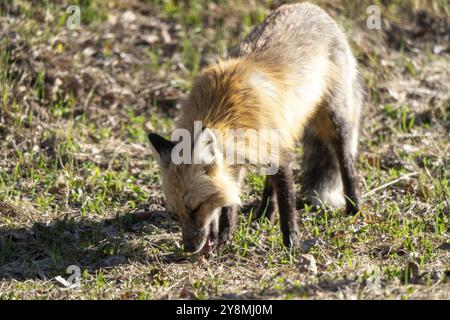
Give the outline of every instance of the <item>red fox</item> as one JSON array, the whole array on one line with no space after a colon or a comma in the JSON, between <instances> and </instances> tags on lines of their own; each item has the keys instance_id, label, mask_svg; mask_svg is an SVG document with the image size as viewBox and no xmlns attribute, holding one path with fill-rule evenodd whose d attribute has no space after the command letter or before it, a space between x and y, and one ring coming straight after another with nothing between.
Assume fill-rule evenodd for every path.
<instances>
[{"instance_id":1,"label":"red fox","mask_svg":"<svg viewBox=\"0 0 450 320\"><path fill-rule=\"evenodd\" d=\"M296 220L294 179L291 167L296 141L303 140L304 149L302 186L313 203L322 203L337 208L345 205L348 213L358 213L361 205L357 174L354 165L357 149L358 131L362 99L362 92L355 60L345 37L333 19L319 7L308 3L282 5L270 14L239 46L232 51L229 58L205 69L198 75L188 98L183 106L176 127L190 135L188 152L197 157L210 159L205 163L175 163L173 158L177 144L151 132L148 137L161 171L162 183L168 210L174 212L181 222L183 244L186 251L195 253L209 251L218 245L228 242L231 238L240 204L241 181L248 169L275 163L278 171L267 176L258 216L272 219L277 204L284 245L289 247L297 244L299 231ZM236 152L253 164L235 164L225 161L218 141L227 135L228 129L250 129L256 131L267 128L276 130L279 135L278 151L267 157L258 156L261 144L238 145ZM268 140L263 140L262 147L275 149ZM201 130L195 134L195 121L201 121Z\"/></svg>"}]
</instances>

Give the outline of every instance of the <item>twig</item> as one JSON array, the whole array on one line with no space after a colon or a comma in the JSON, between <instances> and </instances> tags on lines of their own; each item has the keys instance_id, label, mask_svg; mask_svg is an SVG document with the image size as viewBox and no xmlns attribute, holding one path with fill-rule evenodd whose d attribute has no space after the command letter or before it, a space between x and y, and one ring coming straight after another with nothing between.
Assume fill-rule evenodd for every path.
<instances>
[{"instance_id":1,"label":"twig","mask_svg":"<svg viewBox=\"0 0 450 320\"><path fill-rule=\"evenodd\" d=\"M91 100L94 92L98 86L98 82L97 81L89 92L84 104L84 110L86 111L89 106Z\"/></svg>"},{"instance_id":2,"label":"twig","mask_svg":"<svg viewBox=\"0 0 450 320\"><path fill-rule=\"evenodd\" d=\"M362 195L362 197L366 197L378 191L394 184L402 180L408 179L409 178L413 176L415 176L419 174L418 172L413 172L400 177L382 185Z\"/></svg>"}]
</instances>

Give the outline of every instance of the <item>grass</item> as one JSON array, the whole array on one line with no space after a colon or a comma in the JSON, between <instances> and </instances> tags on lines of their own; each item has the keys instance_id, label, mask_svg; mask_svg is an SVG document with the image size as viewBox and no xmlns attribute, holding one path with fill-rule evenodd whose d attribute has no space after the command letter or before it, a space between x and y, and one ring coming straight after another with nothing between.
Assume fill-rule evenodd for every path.
<instances>
[{"instance_id":1,"label":"grass","mask_svg":"<svg viewBox=\"0 0 450 320\"><path fill-rule=\"evenodd\" d=\"M445 1L417 8L405 1L378 3L388 23L381 31L367 31L364 15L368 3L318 1L345 29L358 58L367 93L361 133L358 164L365 207L355 218L325 207L314 208L302 203L302 190L298 184L298 221L301 232L301 247L290 251L283 247L277 222L251 220L263 187L263 176L249 174L243 196L245 205L233 241L224 251L215 253L206 258L183 254L179 224L165 212L158 171L146 143L146 131L155 130L169 136L181 101L188 92L195 74L218 56L222 57L279 3L275 1L189 1L131 1L126 7L119 1L77 1L82 11L80 31L65 28L67 1L42 1L40 7L23 0L0 4L0 254L0 299L75 299L246 298L317 299L322 298L449 299L449 165L449 95L448 52L434 53L434 45L445 43L448 22L442 14L449 8ZM80 286L67 290L55 278L72 276L67 267L77 265L81 272ZM416 36L418 10L423 10L429 22L425 34ZM318 271L305 272L299 262L307 254L312 255ZM297 178L302 170L300 163L295 170Z\"/></svg>"}]
</instances>

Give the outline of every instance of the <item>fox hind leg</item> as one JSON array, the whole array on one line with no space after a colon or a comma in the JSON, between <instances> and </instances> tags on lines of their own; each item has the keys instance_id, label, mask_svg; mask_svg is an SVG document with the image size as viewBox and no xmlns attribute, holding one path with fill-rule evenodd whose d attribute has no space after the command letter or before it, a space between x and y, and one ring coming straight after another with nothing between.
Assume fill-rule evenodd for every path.
<instances>
[{"instance_id":1,"label":"fox hind leg","mask_svg":"<svg viewBox=\"0 0 450 320\"><path fill-rule=\"evenodd\" d=\"M305 132L304 138L303 173L303 186L307 193L310 200L313 204L325 204L335 208L346 206L347 213L358 213L361 203L358 184L358 178L354 164L357 146L360 105L359 97L347 94L345 90L335 90L320 108Z\"/></svg>"},{"instance_id":2,"label":"fox hind leg","mask_svg":"<svg viewBox=\"0 0 450 320\"><path fill-rule=\"evenodd\" d=\"M333 124L334 134L331 135L331 140L339 165L341 174L343 189L345 197L346 211L349 214L355 214L360 211L361 203L361 198L358 183L358 175L355 166L357 148L359 125L362 101L362 89L361 84L357 76L355 75L350 85L345 86L345 82L339 87L332 94L328 103L331 120Z\"/></svg>"},{"instance_id":3,"label":"fox hind leg","mask_svg":"<svg viewBox=\"0 0 450 320\"><path fill-rule=\"evenodd\" d=\"M303 140L304 144L303 163L302 186L308 197L308 201L314 205L327 205L336 208L341 207L345 205L345 199L343 195L343 188L338 161L333 146L325 139L319 135L319 132L314 125L309 127L305 132Z\"/></svg>"},{"instance_id":4,"label":"fox hind leg","mask_svg":"<svg viewBox=\"0 0 450 320\"><path fill-rule=\"evenodd\" d=\"M350 124L344 120L337 117L334 120L336 128L336 139L333 140L333 145L339 164L345 198L346 210L347 214L356 214L360 209L361 202L357 174L354 164L355 159L352 153L354 142L354 133Z\"/></svg>"}]
</instances>

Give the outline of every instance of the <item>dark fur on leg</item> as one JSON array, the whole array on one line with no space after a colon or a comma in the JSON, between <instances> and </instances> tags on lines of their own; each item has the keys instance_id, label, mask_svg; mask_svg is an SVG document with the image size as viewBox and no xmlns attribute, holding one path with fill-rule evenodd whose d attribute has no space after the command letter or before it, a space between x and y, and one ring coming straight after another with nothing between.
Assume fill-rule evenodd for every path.
<instances>
[{"instance_id":1,"label":"dark fur on leg","mask_svg":"<svg viewBox=\"0 0 450 320\"><path fill-rule=\"evenodd\" d=\"M277 195L280 218L280 224L283 237L283 242L285 246L290 247L298 245L298 228L296 219L295 202L295 195L294 180L292 170L288 164L284 166L280 166L278 173L273 176L273 184Z\"/></svg>"},{"instance_id":2,"label":"dark fur on leg","mask_svg":"<svg viewBox=\"0 0 450 320\"><path fill-rule=\"evenodd\" d=\"M277 200L276 195L271 176L267 176L265 182L263 193L260 205L255 215L255 219L262 219L266 218L273 223L275 215L276 206Z\"/></svg>"},{"instance_id":3,"label":"dark fur on leg","mask_svg":"<svg viewBox=\"0 0 450 320\"><path fill-rule=\"evenodd\" d=\"M350 136L350 131L344 123L340 123L340 130L338 130L337 138L333 143L339 163L345 198L347 214L355 214L360 211L361 202L358 181L358 177L354 165L354 160L351 153Z\"/></svg>"},{"instance_id":4,"label":"dark fur on leg","mask_svg":"<svg viewBox=\"0 0 450 320\"><path fill-rule=\"evenodd\" d=\"M227 244L232 240L234 228L235 228L237 217L237 213L240 207L236 206L230 206L226 207L222 207L221 214L219 221L219 246Z\"/></svg>"},{"instance_id":5,"label":"dark fur on leg","mask_svg":"<svg viewBox=\"0 0 450 320\"><path fill-rule=\"evenodd\" d=\"M304 166L303 185L311 201L315 204L325 204L337 208L345 206L347 213L355 213L359 211L361 202L358 184L358 177L354 165L357 149L358 131L362 100L362 90L359 79L354 78L351 85L338 82L334 88L324 100L319 110L311 122L304 135Z\"/></svg>"}]
</instances>

